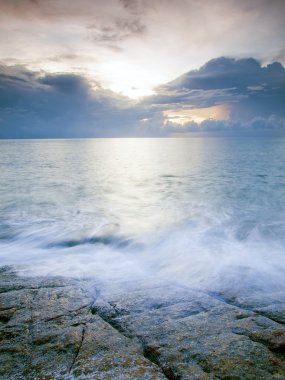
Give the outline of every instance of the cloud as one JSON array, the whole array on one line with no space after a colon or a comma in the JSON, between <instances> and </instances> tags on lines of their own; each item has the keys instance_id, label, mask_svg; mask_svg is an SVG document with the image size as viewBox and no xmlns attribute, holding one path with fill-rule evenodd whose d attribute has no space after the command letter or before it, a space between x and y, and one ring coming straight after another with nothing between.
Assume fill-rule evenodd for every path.
<instances>
[{"instance_id":1,"label":"cloud","mask_svg":"<svg viewBox=\"0 0 285 380\"><path fill-rule=\"evenodd\" d=\"M123 6L123 7L131 13L136 15L139 14L143 13L146 6L147 7L149 5L147 1L145 0L119 0L119 1Z\"/></svg>"},{"instance_id":2,"label":"cloud","mask_svg":"<svg viewBox=\"0 0 285 380\"><path fill-rule=\"evenodd\" d=\"M231 119L244 121L249 120L257 116L267 118L273 115L280 117L285 117L285 69L279 62L275 62L264 67L262 67L258 61L252 58L240 59L221 57L208 62L198 70L194 70L185 74L171 82L157 88L157 95L146 101L162 108L173 108L177 107L200 108L213 106L219 104L227 104L230 108L230 113Z\"/></svg>"},{"instance_id":3,"label":"cloud","mask_svg":"<svg viewBox=\"0 0 285 380\"><path fill-rule=\"evenodd\" d=\"M120 136L131 132L134 110L130 108L130 102L125 98L101 87L98 83L91 82L81 76L73 74L47 74L42 72L38 73L32 72L21 66L9 67L1 65L0 74L0 138L35 138L58 137L83 137L106 136Z\"/></svg>"},{"instance_id":4,"label":"cloud","mask_svg":"<svg viewBox=\"0 0 285 380\"><path fill-rule=\"evenodd\" d=\"M154 129L152 124L150 124L150 131L155 132L159 136L186 136L190 135L217 136L275 136L277 137L284 136L285 132L285 118L281 119L277 118L273 115L267 118L256 117L246 122L230 120L217 120L209 119L204 121L199 124L193 121L188 122L182 126L179 126L171 121L167 121L158 125Z\"/></svg>"},{"instance_id":5,"label":"cloud","mask_svg":"<svg viewBox=\"0 0 285 380\"><path fill-rule=\"evenodd\" d=\"M60 92L72 94L76 94L81 93L85 94L86 90L88 90L89 86L88 84L82 77L70 74L66 74L54 75L49 74L42 77L44 78L39 79L39 82L45 85L47 85L54 89L55 89Z\"/></svg>"},{"instance_id":6,"label":"cloud","mask_svg":"<svg viewBox=\"0 0 285 380\"><path fill-rule=\"evenodd\" d=\"M0 138L108 137L165 136L192 134L258 134L282 134L285 130L285 71L283 66L277 62L263 67L254 59L237 60L229 58L219 58L210 61L198 70L191 71L171 82L159 87L155 96L148 97L136 102L104 88L100 83L78 74L66 73L49 74L43 71L37 72L30 71L24 66L0 66ZM215 117L210 116L214 111L220 113ZM179 119L184 119L183 125L179 125ZM227 108L223 119L223 106ZM184 111L186 118L180 116Z\"/></svg>"},{"instance_id":7,"label":"cloud","mask_svg":"<svg viewBox=\"0 0 285 380\"><path fill-rule=\"evenodd\" d=\"M130 20L126 18L117 18L112 23L108 24L93 24L88 26L88 29L91 31L93 40L98 42L109 43L120 42L132 37L136 37L144 35L146 31L146 27L139 18L135 18Z\"/></svg>"},{"instance_id":8,"label":"cloud","mask_svg":"<svg viewBox=\"0 0 285 380\"><path fill-rule=\"evenodd\" d=\"M0 0L0 60L8 63L19 62L26 65L33 70L43 70L53 72L81 72L96 76L98 80L111 88L130 93L132 84L124 85L129 79L129 70L114 70L113 63L123 63L134 71L142 67L142 76L147 73L146 80L133 84L149 93L155 85L166 82L188 70L198 67L214 56L228 55L237 57L254 56L266 64L274 57L284 63L284 22L285 2L274 0L218 0L214 2L209 0L198 1L194 0L110 0L106 1L94 0L68 1L64 0ZM71 56L78 57L71 60Z\"/></svg>"},{"instance_id":9,"label":"cloud","mask_svg":"<svg viewBox=\"0 0 285 380\"><path fill-rule=\"evenodd\" d=\"M142 35L146 30L146 26L142 19L147 7L147 1L111 0L107 3L99 1L83 0L80 3L76 2L55 1L33 0L2 0L0 4L0 9L2 14L6 14L6 17L12 17L22 21L31 19L56 24L59 22L63 22L67 24L74 23L79 26L84 26L93 31L93 39L96 41L120 41L129 37Z\"/></svg>"}]
</instances>

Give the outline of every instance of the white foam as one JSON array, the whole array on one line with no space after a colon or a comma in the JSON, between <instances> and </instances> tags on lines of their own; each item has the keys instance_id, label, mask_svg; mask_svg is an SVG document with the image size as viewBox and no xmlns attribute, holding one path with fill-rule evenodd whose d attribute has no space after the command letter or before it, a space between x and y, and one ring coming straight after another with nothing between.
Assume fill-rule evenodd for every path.
<instances>
[{"instance_id":1,"label":"white foam","mask_svg":"<svg viewBox=\"0 0 285 380\"><path fill-rule=\"evenodd\" d=\"M209 224L204 223L197 225L193 224L185 224L142 236L128 245L117 245L117 237L112 243L112 238L108 235L107 243L86 240L73 246L53 245L47 247L45 239L40 245L39 240L32 236L20 236L12 241L1 242L1 265L17 265L20 273L26 275L61 275L71 277L84 277L92 278L105 284L131 282L135 283L139 280L147 280L169 281L193 287L203 287L209 289L232 288L239 289L251 287L262 289L270 288L279 289L285 289L284 279L285 269L284 251L282 243L260 236L257 232L253 232L243 240L237 239L232 232L233 226L225 227L223 223Z\"/></svg>"}]
</instances>

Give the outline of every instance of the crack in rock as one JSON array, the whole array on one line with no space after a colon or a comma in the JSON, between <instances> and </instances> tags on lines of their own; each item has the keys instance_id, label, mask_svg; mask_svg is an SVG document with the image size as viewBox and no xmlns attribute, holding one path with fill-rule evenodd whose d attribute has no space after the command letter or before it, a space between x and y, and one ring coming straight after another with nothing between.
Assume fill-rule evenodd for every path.
<instances>
[{"instance_id":1,"label":"crack in rock","mask_svg":"<svg viewBox=\"0 0 285 380\"><path fill-rule=\"evenodd\" d=\"M82 347L85 335L85 330L86 332L85 325L82 329L81 341L80 342L77 350L76 351L73 359L69 369L68 372L68 374L71 374L71 372L75 364L79 354Z\"/></svg>"}]
</instances>

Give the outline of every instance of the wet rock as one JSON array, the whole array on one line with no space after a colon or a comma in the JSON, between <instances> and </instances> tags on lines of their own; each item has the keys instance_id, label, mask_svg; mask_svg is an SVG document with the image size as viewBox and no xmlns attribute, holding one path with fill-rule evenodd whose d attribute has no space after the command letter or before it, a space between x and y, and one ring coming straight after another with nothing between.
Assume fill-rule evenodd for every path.
<instances>
[{"instance_id":1,"label":"wet rock","mask_svg":"<svg viewBox=\"0 0 285 380\"><path fill-rule=\"evenodd\" d=\"M285 327L282 323L284 305L281 295L252 294L242 295L227 293L220 294L160 283L137 284L135 288L130 286L99 289L88 281L59 278L26 278L17 276L10 268L0 270L0 379L96 379L163 380L249 379L285 379Z\"/></svg>"},{"instance_id":2,"label":"wet rock","mask_svg":"<svg viewBox=\"0 0 285 380\"><path fill-rule=\"evenodd\" d=\"M81 281L58 278L37 278L29 279L19 277L9 270L0 272L0 285L2 292L0 296L0 378L4 380L13 379L107 379L166 379L161 370L154 364L144 357L142 347L135 342L121 334L91 310L91 306L94 302L93 294L88 291L90 285Z\"/></svg>"},{"instance_id":3,"label":"wet rock","mask_svg":"<svg viewBox=\"0 0 285 380\"><path fill-rule=\"evenodd\" d=\"M253 302L252 310L226 302L227 294L218 296L200 291L171 286L153 288L153 292L145 291L140 288L131 292L122 292L115 295L105 294L105 302L109 302L115 310L125 310L115 316L105 315L104 309L98 310L101 316L122 332L129 336L138 338L144 347L145 356L158 365L164 372L168 378L181 379L285 379L285 358L283 349L285 329L283 325L269 318L254 311L259 301ZM273 302L271 296L269 302Z\"/></svg>"}]
</instances>

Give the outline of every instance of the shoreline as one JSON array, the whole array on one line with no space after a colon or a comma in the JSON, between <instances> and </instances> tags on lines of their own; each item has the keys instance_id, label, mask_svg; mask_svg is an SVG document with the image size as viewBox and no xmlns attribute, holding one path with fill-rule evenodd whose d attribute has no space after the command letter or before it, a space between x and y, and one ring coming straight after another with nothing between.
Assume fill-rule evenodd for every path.
<instances>
[{"instance_id":1,"label":"shoreline","mask_svg":"<svg viewBox=\"0 0 285 380\"><path fill-rule=\"evenodd\" d=\"M251 295L218 294L191 289L187 291L172 284L167 287L154 286L147 289L139 286L131 291L119 290L113 293L103 294L96 287L91 293L88 281L58 277L20 277L10 268L3 266L0 270L0 329L1 333L0 354L0 380L25 379L150 379L190 380L206 379L285 379L285 295L256 293Z\"/></svg>"}]
</instances>

